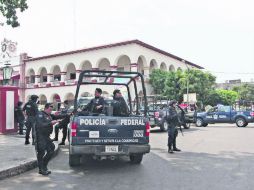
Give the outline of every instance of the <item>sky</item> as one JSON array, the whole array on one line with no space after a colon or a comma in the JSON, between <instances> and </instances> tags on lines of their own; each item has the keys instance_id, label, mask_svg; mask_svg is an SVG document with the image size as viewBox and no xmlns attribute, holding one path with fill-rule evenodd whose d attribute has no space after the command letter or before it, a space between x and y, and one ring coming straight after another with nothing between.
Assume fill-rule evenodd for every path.
<instances>
[{"instance_id":1,"label":"sky","mask_svg":"<svg viewBox=\"0 0 254 190\"><path fill-rule=\"evenodd\" d=\"M0 27L0 42L5 38L17 42L19 52L26 52L30 56L34 57L63 52L78 49L137 39L203 67L217 77L217 82L223 82L226 80L240 79L247 82L254 78L254 0L248 0L136 0L37 0L28 0L28 4L29 8L24 12L18 14L19 19L21 26L17 28L12 28L6 25ZM0 22L4 21L0 15Z\"/></svg>"}]
</instances>

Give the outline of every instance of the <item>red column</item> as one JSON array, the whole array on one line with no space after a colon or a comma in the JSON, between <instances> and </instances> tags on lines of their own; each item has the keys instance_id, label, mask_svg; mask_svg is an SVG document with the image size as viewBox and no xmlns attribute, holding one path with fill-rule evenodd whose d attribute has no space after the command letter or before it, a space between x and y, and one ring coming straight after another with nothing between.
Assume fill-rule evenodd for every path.
<instances>
[{"instance_id":1,"label":"red column","mask_svg":"<svg viewBox=\"0 0 254 190\"><path fill-rule=\"evenodd\" d=\"M18 100L18 87L9 86L7 87L0 87L0 133L6 133L15 132L17 131L17 127L14 121L14 109L17 104Z\"/></svg>"}]
</instances>

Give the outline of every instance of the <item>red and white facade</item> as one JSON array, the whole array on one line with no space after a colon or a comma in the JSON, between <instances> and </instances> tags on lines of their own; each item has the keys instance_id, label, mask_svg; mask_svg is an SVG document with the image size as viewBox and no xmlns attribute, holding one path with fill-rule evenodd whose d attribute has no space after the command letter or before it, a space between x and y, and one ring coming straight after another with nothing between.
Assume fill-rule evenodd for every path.
<instances>
[{"instance_id":1,"label":"red and white facade","mask_svg":"<svg viewBox=\"0 0 254 190\"><path fill-rule=\"evenodd\" d=\"M112 70L133 71L137 71L142 73L147 80L149 75L153 69L160 69L168 71L173 71L179 69L184 70L188 68L203 69L202 67L154 47L137 40L133 40L124 42L106 45L57 54L34 58L24 59L21 71L21 79L20 83L24 85L21 90L20 99L26 102L33 93L39 96L41 103L69 100L73 100L75 93L76 85L79 75L82 70ZM81 89L82 94L93 94L95 87L94 85ZM104 94L112 94L112 87L103 87ZM153 90L146 79L147 89L147 93L151 94Z\"/></svg>"}]
</instances>

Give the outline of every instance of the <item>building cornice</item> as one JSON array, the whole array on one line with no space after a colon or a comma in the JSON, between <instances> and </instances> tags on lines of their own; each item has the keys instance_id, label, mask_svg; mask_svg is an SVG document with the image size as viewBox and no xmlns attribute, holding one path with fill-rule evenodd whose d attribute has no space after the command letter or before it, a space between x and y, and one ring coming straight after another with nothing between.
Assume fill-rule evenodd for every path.
<instances>
[{"instance_id":1,"label":"building cornice","mask_svg":"<svg viewBox=\"0 0 254 190\"><path fill-rule=\"evenodd\" d=\"M138 40L129 40L131 41L118 42L120 43L115 43L104 45L88 48L72 51L65 52L61 53L44 56L33 58L26 59L25 62L30 62L39 60L52 58L61 56L70 55L74 54L81 53L103 49L110 48L127 45L132 44L136 44L148 49L152 50L161 54L180 61L197 68L200 69L204 69L204 68L198 65L188 61L179 57L169 53L160 49L150 45Z\"/></svg>"}]
</instances>

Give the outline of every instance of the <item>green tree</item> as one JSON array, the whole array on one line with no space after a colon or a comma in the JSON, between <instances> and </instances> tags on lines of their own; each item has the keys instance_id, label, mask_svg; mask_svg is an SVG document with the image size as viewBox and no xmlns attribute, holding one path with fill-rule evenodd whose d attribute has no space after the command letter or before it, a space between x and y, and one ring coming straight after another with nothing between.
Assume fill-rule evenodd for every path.
<instances>
[{"instance_id":1,"label":"green tree","mask_svg":"<svg viewBox=\"0 0 254 190\"><path fill-rule=\"evenodd\" d=\"M215 85L216 77L212 75L212 74L208 72L203 72L202 70L198 70L192 69L190 70L186 70L184 73L184 78L182 82L184 83L182 91L184 93L188 92L187 91L187 79L189 82L189 93L196 93L197 95L197 100L204 104L206 103L208 97L210 96L212 90L213 91L215 87Z\"/></svg>"},{"instance_id":2,"label":"green tree","mask_svg":"<svg viewBox=\"0 0 254 190\"><path fill-rule=\"evenodd\" d=\"M219 95L216 90L211 90L208 95L207 97L208 98L204 100L203 104L206 105L216 106L218 103L221 103L221 99Z\"/></svg>"},{"instance_id":3,"label":"green tree","mask_svg":"<svg viewBox=\"0 0 254 190\"><path fill-rule=\"evenodd\" d=\"M167 71L163 71L159 69L154 69L150 75L150 83L154 89L155 94L163 94L163 90L165 87L165 83L167 76L168 72Z\"/></svg>"},{"instance_id":4,"label":"green tree","mask_svg":"<svg viewBox=\"0 0 254 190\"><path fill-rule=\"evenodd\" d=\"M239 99L245 100L254 101L254 85L250 84L244 84L240 86L237 86L233 87L233 91L236 91L238 93L239 97Z\"/></svg>"},{"instance_id":5,"label":"green tree","mask_svg":"<svg viewBox=\"0 0 254 190\"><path fill-rule=\"evenodd\" d=\"M163 95L168 97L170 99L174 99L180 102L181 100L182 102L183 97L184 79L184 74L181 70L174 72L167 72L167 74L165 84L165 88L163 90Z\"/></svg>"},{"instance_id":6,"label":"green tree","mask_svg":"<svg viewBox=\"0 0 254 190\"><path fill-rule=\"evenodd\" d=\"M235 102L238 98L238 93L234 91L230 90L216 90L216 93L219 95L220 99L221 102L217 102L220 103L224 105L231 105L235 103Z\"/></svg>"},{"instance_id":7,"label":"green tree","mask_svg":"<svg viewBox=\"0 0 254 190\"><path fill-rule=\"evenodd\" d=\"M171 99L175 99L180 102L183 98L183 94L187 94L187 81L189 84L189 93L197 93L197 99L203 103L206 102L206 101L209 96L211 91L214 90L215 82L216 78L212 74L199 70L179 71L174 72L162 71L158 69L157 70L153 70L152 74L150 76L150 82L153 87L155 91L155 93L161 94L170 98Z\"/></svg>"},{"instance_id":8,"label":"green tree","mask_svg":"<svg viewBox=\"0 0 254 190\"><path fill-rule=\"evenodd\" d=\"M2 14L6 19L6 21L7 25L11 25L13 27L18 27L20 25L18 21L17 12L18 8L22 13L26 8L27 10L28 6L26 2L28 0L0 0L0 11Z\"/></svg>"}]
</instances>

